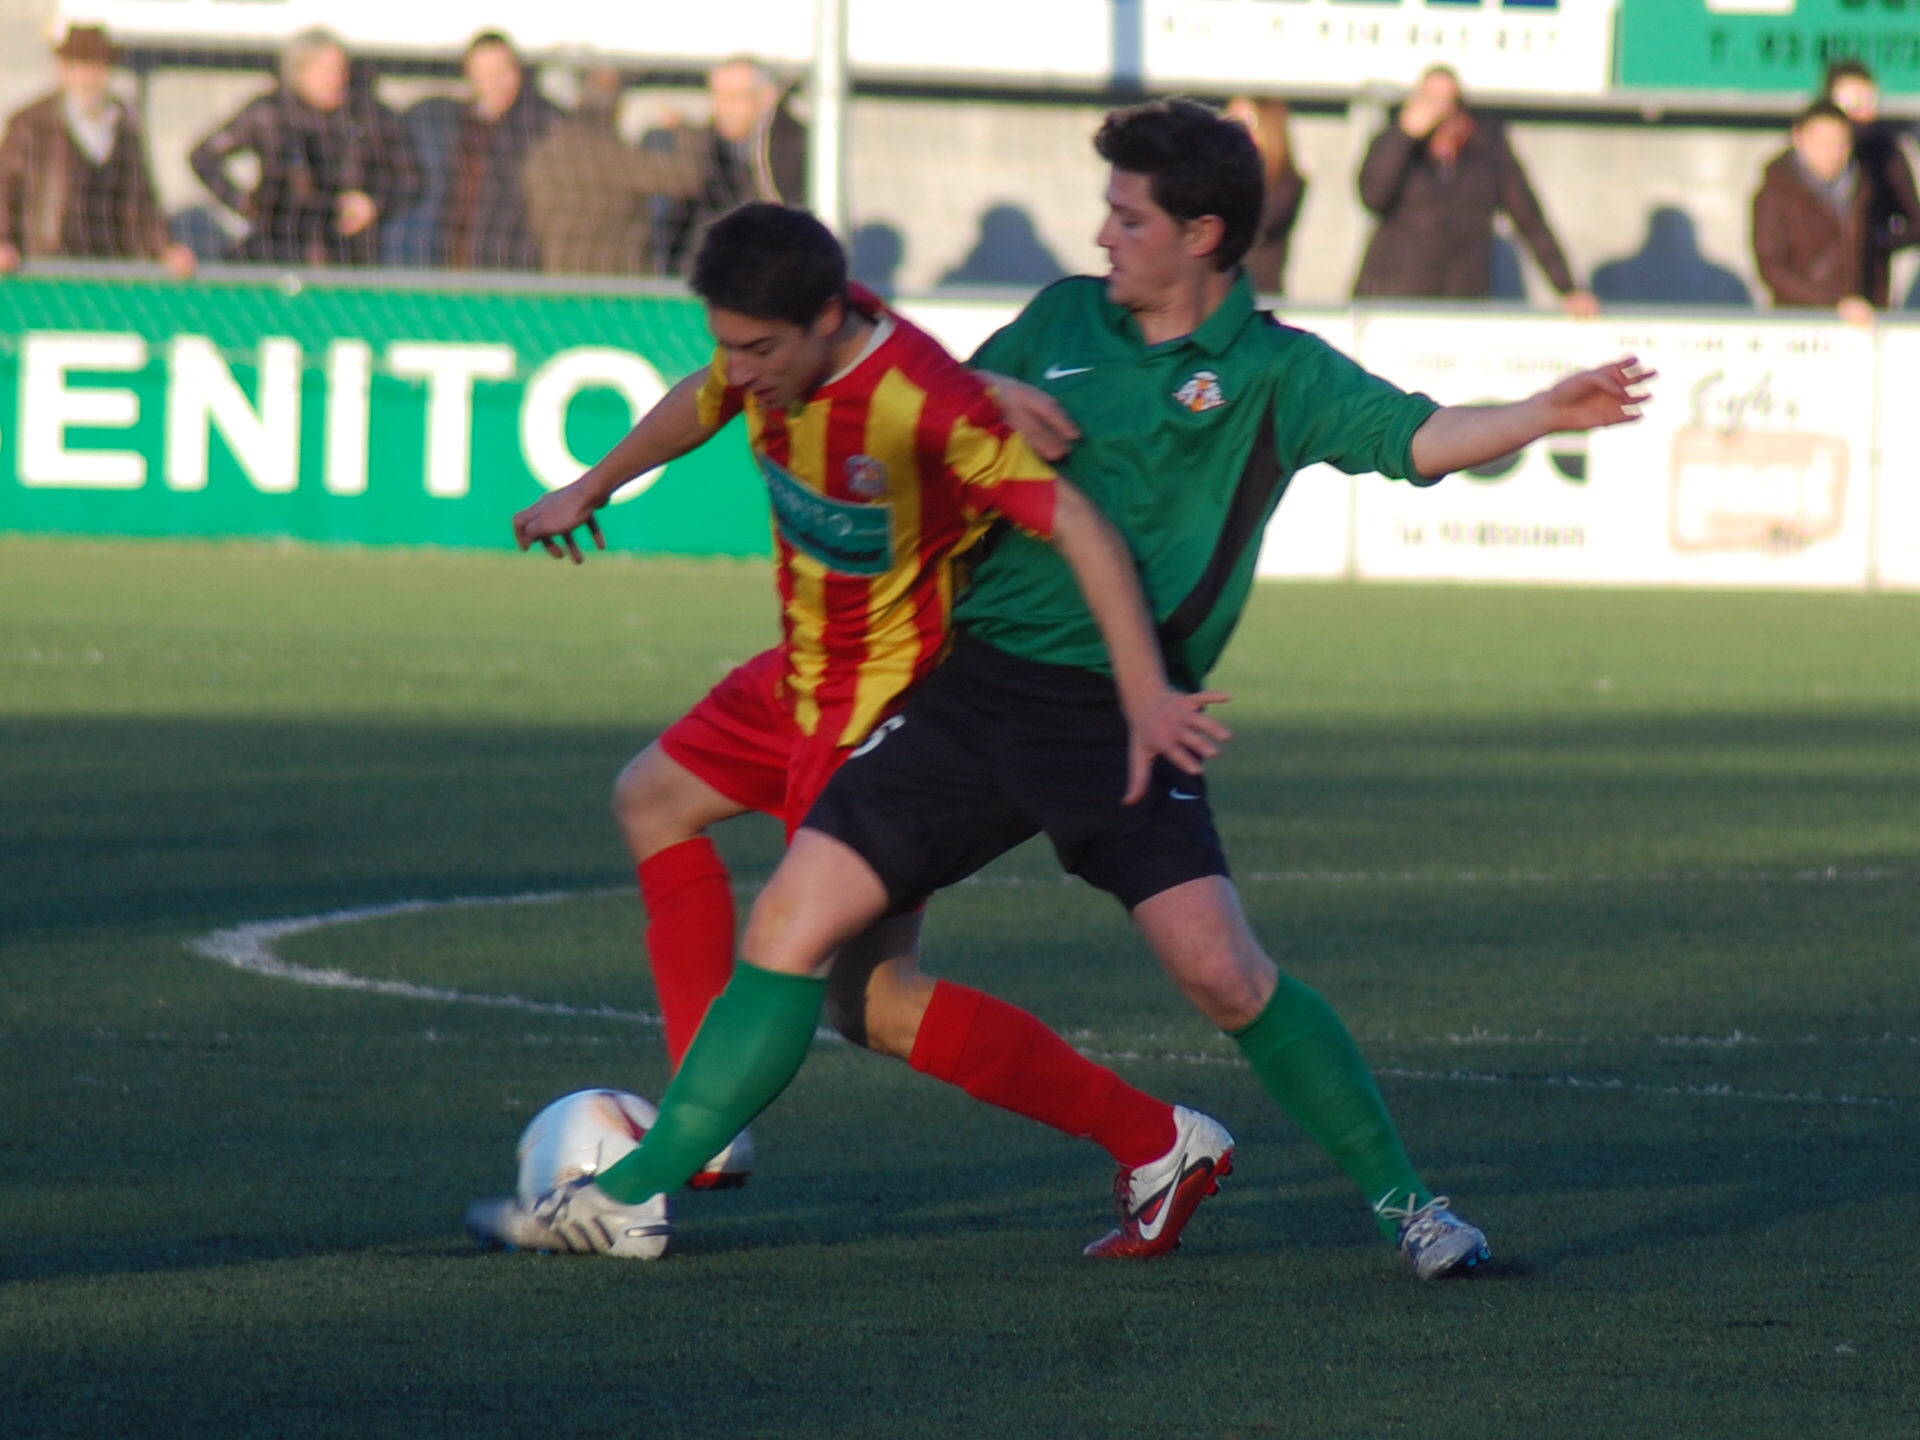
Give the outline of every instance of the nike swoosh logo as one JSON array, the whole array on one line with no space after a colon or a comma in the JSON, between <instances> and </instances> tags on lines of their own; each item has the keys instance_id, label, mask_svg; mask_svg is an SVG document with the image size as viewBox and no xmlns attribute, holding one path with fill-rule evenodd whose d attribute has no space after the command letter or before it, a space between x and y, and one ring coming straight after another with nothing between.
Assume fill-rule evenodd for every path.
<instances>
[{"instance_id":1,"label":"nike swoosh logo","mask_svg":"<svg viewBox=\"0 0 1920 1440\"><path fill-rule=\"evenodd\" d=\"M1150 1241L1159 1238L1170 1218L1174 1202L1182 1185L1195 1171L1203 1166L1206 1162L1189 1163L1184 1152L1171 1180L1139 1211L1138 1230L1142 1239ZM1148 1210L1157 1210L1151 1222L1144 1217Z\"/></svg>"},{"instance_id":2,"label":"nike swoosh logo","mask_svg":"<svg viewBox=\"0 0 1920 1440\"><path fill-rule=\"evenodd\" d=\"M1175 786L1169 790L1169 796L1177 801L1195 801L1201 799L1199 795L1187 793Z\"/></svg>"},{"instance_id":3,"label":"nike swoosh logo","mask_svg":"<svg viewBox=\"0 0 1920 1440\"><path fill-rule=\"evenodd\" d=\"M1062 367L1057 363L1053 363L1044 371L1043 378L1047 380L1056 380L1083 373L1087 373L1094 367Z\"/></svg>"}]
</instances>

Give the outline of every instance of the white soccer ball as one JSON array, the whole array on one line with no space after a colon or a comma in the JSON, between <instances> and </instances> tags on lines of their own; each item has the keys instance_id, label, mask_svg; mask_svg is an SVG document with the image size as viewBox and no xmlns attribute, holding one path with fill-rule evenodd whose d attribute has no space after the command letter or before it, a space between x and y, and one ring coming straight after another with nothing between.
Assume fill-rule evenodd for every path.
<instances>
[{"instance_id":1,"label":"white soccer ball","mask_svg":"<svg viewBox=\"0 0 1920 1440\"><path fill-rule=\"evenodd\" d=\"M548 1105L531 1120L518 1144L518 1198L530 1210L541 1196L568 1180L599 1173L636 1149L657 1118L657 1106L639 1095L608 1089L592 1089L566 1095Z\"/></svg>"}]
</instances>

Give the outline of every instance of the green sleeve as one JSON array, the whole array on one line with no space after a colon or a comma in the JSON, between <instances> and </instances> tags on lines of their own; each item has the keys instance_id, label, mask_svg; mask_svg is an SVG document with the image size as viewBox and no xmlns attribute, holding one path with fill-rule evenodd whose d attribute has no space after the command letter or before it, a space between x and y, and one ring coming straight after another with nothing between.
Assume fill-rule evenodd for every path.
<instances>
[{"instance_id":1,"label":"green sleeve","mask_svg":"<svg viewBox=\"0 0 1920 1440\"><path fill-rule=\"evenodd\" d=\"M1276 416L1280 454L1292 453L1291 470L1326 462L1347 473L1374 473L1424 486L1441 479L1421 476L1410 453L1414 434L1440 406L1425 394L1406 392L1370 372L1317 337L1303 336L1299 342L1306 350L1291 370L1286 401Z\"/></svg>"},{"instance_id":2,"label":"green sleeve","mask_svg":"<svg viewBox=\"0 0 1920 1440\"><path fill-rule=\"evenodd\" d=\"M968 363L971 369L990 371L1022 379L1022 366L1026 349L1025 339L1029 328L1024 323L1031 307L1008 324L990 335L977 349Z\"/></svg>"}]
</instances>

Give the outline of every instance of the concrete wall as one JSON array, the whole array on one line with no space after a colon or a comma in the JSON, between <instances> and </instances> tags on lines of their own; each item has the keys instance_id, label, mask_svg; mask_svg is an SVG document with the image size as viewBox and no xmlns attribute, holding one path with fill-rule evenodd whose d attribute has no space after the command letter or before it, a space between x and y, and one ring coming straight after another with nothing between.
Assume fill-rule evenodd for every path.
<instances>
[{"instance_id":1,"label":"concrete wall","mask_svg":"<svg viewBox=\"0 0 1920 1440\"><path fill-rule=\"evenodd\" d=\"M47 42L57 0L0 0L0 115L9 115L54 84L54 68Z\"/></svg>"},{"instance_id":2,"label":"concrete wall","mask_svg":"<svg viewBox=\"0 0 1920 1440\"><path fill-rule=\"evenodd\" d=\"M1102 260L1091 239L1100 222L1103 171L1089 143L1103 113L1097 108L943 103L917 100L862 100L854 106L851 190L855 224L889 224L905 241L898 282L902 291L924 291L961 262L978 237L980 217L995 204L1020 204L1063 268L1098 269ZM1672 205L1691 217L1702 257L1739 275L1758 296L1748 236L1750 200L1766 161L1785 145L1784 134L1745 130L1528 123L1512 126L1513 141L1578 276L1584 282L1597 266L1640 251L1652 211ZM1333 303L1347 298L1373 221L1359 203L1353 179L1373 131L1364 116L1296 116L1292 129L1299 163L1310 183L1292 251L1288 295L1306 304ZM1527 255L1525 267L1531 297L1545 305L1551 290Z\"/></svg>"}]
</instances>

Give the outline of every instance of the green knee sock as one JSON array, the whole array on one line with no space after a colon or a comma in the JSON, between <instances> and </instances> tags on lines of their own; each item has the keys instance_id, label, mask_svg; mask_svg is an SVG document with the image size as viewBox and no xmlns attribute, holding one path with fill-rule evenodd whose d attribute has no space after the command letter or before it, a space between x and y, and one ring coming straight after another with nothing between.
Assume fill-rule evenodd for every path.
<instances>
[{"instance_id":1,"label":"green knee sock","mask_svg":"<svg viewBox=\"0 0 1920 1440\"><path fill-rule=\"evenodd\" d=\"M1381 1217L1382 1208L1424 1203L1431 1196L1407 1157L1369 1068L1344 1023L1316 991L1283 975L1276 991L1261 1015L1244 1029L1230 1033L1273 1099L1334 1157L1364 1191L1383 1235L1392 1241L1399 1222Z\"/></svg>"},{"instance_id":2,"label":"green knee sock","mask_svg":"<svg viewBox=\"0 0 1920 1440\"><path fill-rule=\"evenodd\" d=\"M782 1092L803 1065L816 1027L827 982L780 974L741 962L725 990L712 1003L662 1100L659 1117L640 1146L596 1177L600 1187L616 1200L628 1205L677 1190Z\"/></svg>"}]
</instances>

